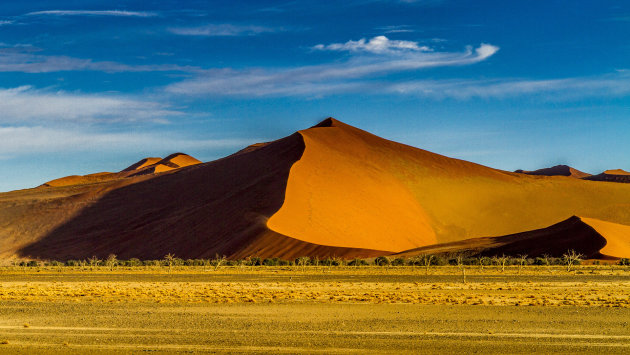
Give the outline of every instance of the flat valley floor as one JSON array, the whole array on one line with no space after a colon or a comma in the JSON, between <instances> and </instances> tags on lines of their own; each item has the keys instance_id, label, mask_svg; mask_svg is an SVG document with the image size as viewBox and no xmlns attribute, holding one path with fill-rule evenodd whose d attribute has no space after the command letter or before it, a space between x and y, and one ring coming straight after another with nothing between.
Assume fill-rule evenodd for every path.
<instances>
[{"instance_id":1,"label":"flat valley floor","mask_svg":"<svg viewBox=\"0 0 630 355\"><path fill-rule=\"evenodd\" d=\"M581 266L569 273L561 267L510 267L503 271L495 267L467 267L465 283L458 267L415 268L411 267L227 267L223 268L185 267L169 271L165 268L95 269L63 268L0 268L0 353L201 353L205 352L252 353L450 353L630 353L630 268L618 266Z\"/></svg>"}]
</instances>

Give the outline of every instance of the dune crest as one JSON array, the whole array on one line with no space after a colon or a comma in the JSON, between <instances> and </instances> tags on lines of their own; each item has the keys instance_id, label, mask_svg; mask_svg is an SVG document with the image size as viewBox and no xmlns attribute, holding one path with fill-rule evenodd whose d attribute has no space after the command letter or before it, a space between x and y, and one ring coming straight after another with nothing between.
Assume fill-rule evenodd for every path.
<instances>
[{"instance_id":1,"label":"dune crest","mask_svg":"<svg viewBox=\"0 0 630 355\"><path fill-rule=\"evenodd\" d=\"M630 183L630 173L622 169L615 169L611 170L606 170L600 174L587 177L585 179L589 180L598 181L612 182L623 183Z\"/></svg>"},{"instance_id":2,"label":"dune crest","mask_svg":"<svg viewBox=\"0 0 630 355\"><path fill-rule=\"evenodd\" d=\"M557 165L552 167L540 169L532 171L517 170L514 172L531 175L554 176L565 176L577 178L582 178L590 176L592 174L585 173L567 165Z\"/></svg>"},{"instance_id":3,"label":"dune crest","mask_svg":"<svg viewBox=\"0 0 630 355\"><path fill-rule=\"evenodd\" d=\"M445 156L384 139L329 117L317 125L276 141L252 145L223 159L204 163L178 152L165 158L146 158L118 173L102 173L67 178L56 186L0 193L0 256L48 259L77 259L114 253L123 258L160 258L169 253L185 258L213 257L216 253L233 258L249 256L291 258L304 255L353 257L384 255L438 245L465 244L478 239L482 250L493 238L533 240L537 243L504 243L506 250L529 254L566 251L568 246L591 253L601 251L601 257L630 257L624 243L625 229L567 216L582 216L619 225L630 225L630 184L614 184L553 176L538 176L508 172ZM98 183L80 183L87 179L98 180ZM514 245L526 245L529 250L519 249Z\"/></svg>"}]
</instances>

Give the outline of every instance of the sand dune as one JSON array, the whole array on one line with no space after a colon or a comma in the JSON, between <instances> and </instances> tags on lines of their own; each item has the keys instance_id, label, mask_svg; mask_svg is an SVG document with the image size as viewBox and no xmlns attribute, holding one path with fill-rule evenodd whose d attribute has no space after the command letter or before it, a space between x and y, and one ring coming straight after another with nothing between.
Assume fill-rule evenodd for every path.
<instances>
[{"instance_id":1,"label":"sand dune","mask_svg":"<svg viewBox=\"0 0 630 355\"><path fill-rule=\"evenodd\" d=\"M515 172L525 174L532 175L555 176L566 176L578 178L582 178L590 176L590 174L583 172L569 166L565 165L557 165L552 167L540 169L533 171L516 170Z\"/></svg>"},{"instance_id":2,"label":"sand dune","mask_svg":"<svg viewBox=\"0 0 630 355\"><path fill-rule=\"evenodd\" d=\"M587 177L585 179L589 180L598 181L616 182L621 183L630 183L630 172L620 169L616 169L612 170L606 170L600 174Z\"/></svg>"},{"instance_id":3,"label":"sand dune","mask_svg":"<svg viewBox=\"0 0 630 355\"><path fill-rule=\"evenodd\" d=\"M587 229L584 219L569 219L555 228L547 227L575 215L620 225L630 225L630 184L614 184L556 176L531 175L507 172L456 159L386 140L333 119L327 119L318 125L274 142L255 144L221 160L205 163L180 153L159 160L147 158L120 172L123 177L90 184L78 184L0 193L0 255L39 258L78 258L115 253L121 257L159 258L170 252L182 258L211 257L218 253L234 258L248 256L292 258L300 255L348 257L384 255L439 244L498 236L510 237L526 231L546 230L540 240L550 241L541 249L531 242L529 254L572 250L601 250L603 257L629 256L623 240L629 239L625 228L614 227L615 232L595 232L593 228L610 229L605 222L589 222ZM609 250L600 243L607 240Z\"/></svg>"},{"instance_id":4,"label":"sand dune","mask_svg":"<svg viewBox=\"0 0 630 355\"><path fill-rule=\"evenodd\" d=\"M162 160L162 158L156 157L149 157L141 160L136 163L135 163L123 170L121 171L124 172L133 171L142 169L143 168L157 163Z\"/></svg>"},{"instance_id":5,"label":"sand dune","mask_svg":"<svg viewBox=\"0 0 630 355\"><path fill-rule=\"evenodd\" d=\"M566 220L546 228L504 236L467 239L455 242L432 245L402 252L396 255L408 257L426 254L437 254L464 253L471 256L513 255L527 255L531 258L546 255L560 257L569 250L574 250L590 259L606 259L626 257L630 254L630 226L607 222L595 219L574 216Z\"/></svg>"}]
</instances>

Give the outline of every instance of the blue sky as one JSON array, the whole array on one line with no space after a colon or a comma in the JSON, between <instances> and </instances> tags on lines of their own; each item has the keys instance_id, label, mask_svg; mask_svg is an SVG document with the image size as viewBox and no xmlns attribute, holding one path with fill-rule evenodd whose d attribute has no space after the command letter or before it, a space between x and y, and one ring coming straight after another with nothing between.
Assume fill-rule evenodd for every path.
<instances>
[{"instance_id":1,"label":"blue sky","mask_svg":"<svg viewBox=\"0 0 630 355\"><path fill-rule=\"evenodd\" d=\"M385 0L333 2L313 1L109 1L3 1L0 5L0 191L31 187L60 176L120 170L145 156L163 156L180 150L205 161L220 158L252 143L280 138L331 116L384 137L432 151L502 169L533 169L564 163L594 174L610 168L630 168L630 3L619 1L485 1L431 0L407 1Z\"/></svg>"}]
</instances>

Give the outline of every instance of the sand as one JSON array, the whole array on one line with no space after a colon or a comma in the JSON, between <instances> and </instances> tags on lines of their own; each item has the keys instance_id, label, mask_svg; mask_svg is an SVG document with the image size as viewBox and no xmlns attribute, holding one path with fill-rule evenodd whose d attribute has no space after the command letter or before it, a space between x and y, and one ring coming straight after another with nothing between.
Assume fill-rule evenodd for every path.
<instances>
[{"instance_id":1,"label":"sand","mask_svg":"<svg viewBox=\"0 0 630 355\"><path fill-rule=\"evenodd\" d=\"M621 244L625 228L616 228L618 237L609 241L610 251L597 243L608 240L584 223L570 218L576 216L630 226L630 184L589 181L563 176L539 176L506 172L386 140L333 119L329 119L314 127L273 142L253 145L223 159L200 164L193 158L178 153L148 165L149 159L137 163L135 170L120 172L127 177L87 184L31 189L0 194L0 256L44 258L82 258L113 253L122 258L160 258L169 252L183 258L212 257L217 254L234 258L248 256L292 258L300 255L353 257L389 254L434 244L517 234L546 229L547 251L572 249L589 251L601 249L603 254L617 257L630 256ZM556 224L580 233L549 233ZM138 174L152 169L161 171Z\"/></svg>"}]
</instances>

